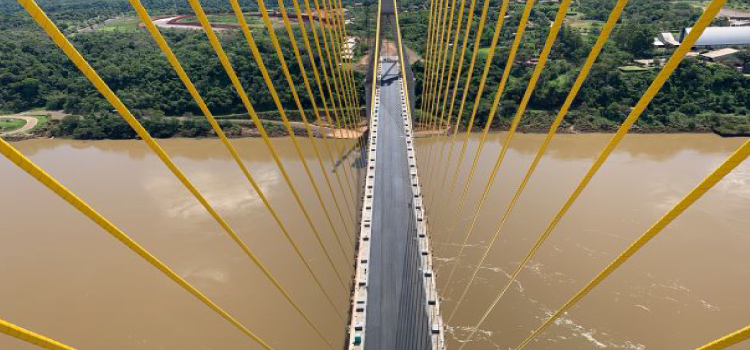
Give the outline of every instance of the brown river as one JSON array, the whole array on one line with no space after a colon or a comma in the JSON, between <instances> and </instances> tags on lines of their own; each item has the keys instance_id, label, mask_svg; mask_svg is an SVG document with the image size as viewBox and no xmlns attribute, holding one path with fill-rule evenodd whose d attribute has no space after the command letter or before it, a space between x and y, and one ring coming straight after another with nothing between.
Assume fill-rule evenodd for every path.
<instances>
[{"instance_id":1,"label":"brown river","mask_svg":"<svg viewBox=\"0 0 750 350\"><path fill-rule=\"evenodd\" d=\"M206 350L261 349L255 343L4 158L0 160L0 317L80 349L135 350ZM750 323L750 163L741 165L598 288L526 349L692 349ZM322 341L142 141L106 141L30 140L12 144L277 349L326 349ZM724 139L711 135L629 135L611 157L465 349L511 349L655 221L745 140ZM251 187L218 140L171 139L159 141L209 201L262 260L335 345L343 344L345 320L340 320L314 282ZM448 349L456 349L579 180L610 136L592 134L558 136L540 165L447 332ZM446 280L482 188L500 148L502 132L489 139L459 222L454 225L457 198L427 186L425 192L442 194L429 209L444 313L449 313L544 136L517 134L450 286ZM252 173L342 312L348 309L348 292L340 286L269 153L260 139L233 140ZM335 263L348 274L351 258L340 251L289 138L273 140ZM303 142L307 158L338 232L351 231L352 222L341 223L311 146ZM37 349L7 336L0 336L0 350ZM337 196L353 203L347 189L342 194L329 161L325 164ZM479 137L473 134L468 151L473 153ZM740 344L732 350L750 350L750 344ZM347 173L339 171L344 187ZM462 183L467 171L465 166L458 183ZM351 208L342 208L346 219ZM354 153L343 164L354 161Z\"/></svg>"}]
</instances>

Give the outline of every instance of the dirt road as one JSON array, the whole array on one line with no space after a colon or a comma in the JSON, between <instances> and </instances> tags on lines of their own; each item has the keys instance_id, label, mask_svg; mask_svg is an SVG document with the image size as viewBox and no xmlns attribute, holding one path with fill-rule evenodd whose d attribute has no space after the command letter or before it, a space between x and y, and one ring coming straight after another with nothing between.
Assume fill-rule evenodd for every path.
<instances>
[{"instance_id":1,"label":"dirt road","mask_svg":"<svg viewBox=\"0 0 750 350\"><path fill-rule=\"evenodd\" d=\"M23 133L31 130L37 125L38 121L37 117L33 117L22 115L8 115L4 116L0 116L0 119L22 119L27 123L22 127L13 131L8 132L0 134L3 136L16 134Z\"/></svg>"}]
</instances>

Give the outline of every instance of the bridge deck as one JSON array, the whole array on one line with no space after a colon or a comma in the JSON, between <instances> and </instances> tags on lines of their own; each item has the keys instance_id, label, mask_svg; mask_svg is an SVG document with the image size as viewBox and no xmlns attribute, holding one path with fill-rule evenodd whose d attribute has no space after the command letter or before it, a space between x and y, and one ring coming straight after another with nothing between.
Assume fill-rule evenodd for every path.
<instances>
[{"instance_id":1,"label":"bridge deck","mask_svg":"<svg viewBox=\"0 0 750 350\"><path fill-rule=\"evenodd\" d=\"M432 257L416 165L409 109L402 79L404 73L397 56L379 59L373 96L367 152L367 164L359 242L348 347L351 350L443 350L445 342L437 290L432 270Z\"/></svg>"},{"instance_id":2,"label":"bridge deck","mask_svg":"<svg viewBox=\"0 0 750 350\"><path fill-rule=\"evenodd\" d=\"M419 259L412 189L407 158L407 147L402 110L402 85L399 79L400 68L397 62L383 62L380 71L378 123L377 128L377 161L375 171L375 189L373 209L368 295L367 334L366 350L404 349L431 349L428 323L426 315L424 290L419 273Z\"/></svg>"}]
</instances>

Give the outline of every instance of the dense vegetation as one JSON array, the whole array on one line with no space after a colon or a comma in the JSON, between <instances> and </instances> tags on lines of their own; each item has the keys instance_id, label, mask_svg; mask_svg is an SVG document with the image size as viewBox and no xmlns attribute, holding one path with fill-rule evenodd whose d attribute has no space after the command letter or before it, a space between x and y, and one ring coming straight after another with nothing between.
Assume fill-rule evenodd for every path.
<instances>
[{"instance_id":1,"label":"dense vegetation","mask_svg":"<svg viewBox=\"0 0 750 350\"><path fill-rule=\"evenodd\" d=\"M115 138L132 137L132 132L128 132L111 117L112 108L58 48L37 27L24 25L2 31L0 38L0 105L0 111L17 112L35 108L65 111L86 118L71 118L56 130L58 134L86 138ZM203 115L149 34L144 29L131 32L109 31L96 31L69 35L70 40L137 117L151 120L157 130L166 130L163 136L180 135L205 135L208 124L190 119L179 121L161 117ZM216 115L246 113L237 93L202 31L162 30L165 36L212 112ZM276 111L276 107L244 38L239 31L228 31L219 35L222 43L255 109L260 112ZM296 111L296 107L269 36L263 28L254 30L254 36L283 105L287 110ZM128 2L111 0L91 3L77 0L55 1L46 10L61 21L72 20L86 20L87 12L75 13L78 4L87 3L98 16L124 11ZM296 63L286 32L281 27L276 34L279 39L304 108L311 109L310 96L305 92L301 73ZM310 81L314 81L307 51L302 51ZM22 23L27 15L21 11L12 16ZM279 119L278 113L264 113L264 118ZM152 6L162 3L171 6L172 1L150 1ZM364 78L357 73L358 88L362 89ZM303 49L301 34L296 27L296 34L299 45ZM203 1L204 4L227 3L223 1ZM2 0L0 7L15 8ZM314 96L320 95L313 83ZM290 118L297 118L299 114L289 113Z\"/></svg>"},{"instance_id":2,"label":"dense vegetation","mask_svg":"<svg viewBox=\"0 0 750 350\"><path fill-rule=\"evenodd\" d=\"M83 114L106 110L111 108L61 52L41 32L11 31L0 37L0 45L5 49L0 52L0 110L21 111L36 107L45 107L49 109L62 109L69 113ZM94 32L74 36L71 40L107 83L136 114L159 115L181 115L200 112L185 88L150 37L142 33L120 33ZM237 113L245 110L236 92L203 34L196 31L166 31L165 34L173 49L213 112L217 114ZM261 111L276 109L269 94L255 92L267 92L266 86L241 34L233 31L222 36L223 43L238 74L241 78L255 108ZM256 41L266 60L270 76L275 82L283 104L294 109L291 91L285 81L270 40L266 36L256 35ZM290 68L295 74L297 87L302 88L302 79L296 64L290 64ZM308 95L301 92L304 106L310 106ZM283 48L290 48L285 35L280 37ZM293 55L289 49L285 56L293 63Z\"/></svg>"},{"instance_id":3,"label":"dense vegetation","mask_svg":"<svg viewBox=\"0 0 750 350\"><path fill-rule=\"evenodd\" d=\"M125 13L129 13L133 11L131 6L127 0L38 0L37 2L58 26L63 31L92 25ZM16 0L0 0L0 30L20 27L31 28L35 25ZM192 12L187 1L161 0L141 0L142 4L154 15L167 13L172 14L187 14ZM208 13L231 12L231 7L229 1L221 0L204 0L200 3ZM239 1L251 9L257 9L254 1Z\"/></svg>"},{"instance_id":4,"label":"dense vegetation","mask_svg":"<svg viewBox=\"0 0 750 350\"><path fill-rule=\"evenodd\" d=\"M134 16L127 0L37 0L110 86L150 131L161 136L204 136L211 133L201 117L201 112L145 30L78 32L83 28L123 15ZM56 126L54 133L82 138L128 138L134 135L112 111L110 106L17 4L15 0L0 0L0 100L0 112L17 112L34 108L61 109L81 117L70 117ZM662 0L630 0L622 18L578 96L563 126L582 131L615 130L657 74L658 69L625 72L618 69L640 58L666 58L671 52L655 52L652 47L653 38L658 32L678 30L693 23L700 14L700 10L682 1ZM750 127L750 80L733 68L686 59L636 124L636 129L642 131L713 131L728 135L747 132ZM579 0L574 3L531 100L521 128L530 131L544 130L562 104L615 0ZM245 112L237 94L202 32L194 31L164 30L164 34L213 113L219 115ZM532 12L531 23L524 37L494 125L499 128L506 127L518 106L534 67L532 59L538 55L559 5L538 2ZM275 106L244 39L238 31L228 31L219 36L255 108L268 119L278 119ZM506 20L474 124L481 127L487 119L493 94L500 80L511 43L519 22L523 4L511 1L510 15ZM428 3L421 0L400 0L402 33L405 44L419 53L424 53L429 11ZM254 35L285 108L291 112L296 108L267 33L259 27ZM490 8L470 86L463 119L464 127L474 100L501 0L490 0ZM351 7L352 1L344 1L350 12L349 34L364 38L371 36L374 30L374 7L371 1ZM294 61L290 43L283 29L276 30L305 109L311 108L310 97L303 90L301 73ZM152 15L193 13L186 1L142 0ZM202 4L209 13L230 13L229 2L224 0L202 0ZM750 54L745 52L735 57L731 65L750 67ZM458 88L463 89L474 35L464 58L463 76ZM482 2L478 0L471 32L476 34ZM356 73L360 97L364 97L364 75ZM422 82L423 62L413 65L418 82ZM255 1L241 0L245 9L254 10ZM368 45L358 45L357 55L363 55ZM302 52L310 75L308 53ZM421 96L422 84L417 83L417 96ZM297 40L301 45L301 36L297 28Z\"/></svg>"},{"instance_id":5,"label":"dense vegetation","mask_svg":"<svg viewBox=\"0 0 750 350\"><path fill-rule=\"evenodd\" d=\"M623 17L587 79L562 127L583 131L600 131L616 129L658 73L658 68L628 72L620 71L620 67L631 65L634 59L653 58L668 58L671 52L658 52L653 49L653 38L661 31L677 31L684 26L691 26L701 11L688 5L672 1L632 0L626 8ZM635 130L643 132L708 131L713 130L726 135L746 133L750 128L750 80L733 67L685 59L636 124ZM532 97L521 127L523 131L545 131L566 97L599 33L601 24L613 7L615 0L581 0L567 15L568 20L561 31ZM500 128L507 127L516 111L535 66L530 59L538 55L545 40L550 23L557 11L558 4L535 5L531 20L534 24L525 34L493 126ZM514 33L519 22L523 4L511 3L511 16L506 20L475 120L475 126L483 126L487 120L495 90L500 81ZM495 22L489 20L480 42L481 47L468 93L468 103L463 112L464 128L471 111L471 104L475 98ZM423 48L427 24L426 12L407 13L401 23L413 29L405 33L405 38L412 46ZM750 53L746 51L736 55L731 65L750 68ZM413 66L419 82L422 78L424 67L421 62ZM471 44L464 60L464 80L471 55ZM421 96L422 85L417 83L417 95ZM475 18L482 13L477 9ZM466 84L462 79L460 89ZM458 110L458 102L453 110Z\"/></svg>"}]
</instances>

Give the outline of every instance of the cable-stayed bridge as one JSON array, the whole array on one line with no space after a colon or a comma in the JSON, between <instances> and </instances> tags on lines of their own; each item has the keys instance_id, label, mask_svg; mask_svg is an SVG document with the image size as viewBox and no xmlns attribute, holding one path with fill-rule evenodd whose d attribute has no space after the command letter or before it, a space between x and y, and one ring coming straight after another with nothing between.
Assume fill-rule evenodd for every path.
<instances>
[{"instance_id":1,"label":"cable-stayed bridge","mask_svg":"<svg viewBox=\"0 0 750 350\"><path fill-rule=\"evenodd\" d=\"M294 1L289 10L281 0L278 5L295 59L286 61L264 1L257 2L273 44L276 61L284 72L285 82L272 81L238 2L231 0L240 28L303 165L309 182L293 182L254 108L242 84L198 0L188 2L290 191L298 208L327 261L340 286L325 285L286 227L282 209L272 205L224 132L140 1L130 0L131 5L183 83L305 267L304 274L309 274L342 322L341 332L347 332L346 344L337 344L319 328L314 317L297 300L205 197L114 92L33 0L18 0L25 10L134 130L236 244L319 339L311 348L384 349L446 349L446 327L459 309L503 227L629 1L617 0L547 135L507 207L500 210L497 227L478 264L472 270L460 294L443 314L436 278L451 281L492 186L571 5L571 0L561 1L531 77L493 167L488 174L477 173L477 165L506 86L534 6L534 0L526 0L500 81L492 97L491 109L475 153L468 152L467 141L479 109L486 82L508 12L510 0L502 0L496 9L485 0L478 9L476 0L431 0L423 79L415 81L402 41L396 1L382 0L378 5L376 28L370 51L366 95L361 97L345 51L347 35L342 3L335 0ZM455 346L460 349L469 344L515 280L556 227L723 6L727 0L711 0L689 34L678 47L547 226L470 329L468 337ZM104 216L7 142L0 140L0 152L160 272L263 349L278 349L272 340L257 333L159 259ZM515 349L525 348L612 274L750 155L750 142L745 143L693 188L607 266L539 324ZM448 195L455 207L455 220L469 219L469 229L459 233L460 250L446 271L434 271L428 213L434 199ZM16 324L0 316L0 332L41 348L70 350L78 347ZM275 86L288 83L307 134L296 137ZM699 345L693 349L724 349L750 338L750 325ZM349 145L357 148L365 161L363 175L336 165L346 153ZM340 310L329 293L332 288L343 288L351 293L349 310ZM493 28L489 52L477 63L481 35L485 28ZM308 165L297 138L308 138L318 161ZM476 68L481 68L476 100L467 101L469 86ZM467 203L469 187L478 182L483 188L477 203ZM316 200L305 202L296 190L302 186L313 186ZM337 264L331 255L351 256L352 266ZM303 85L295 84L290 67L302 71ZM435 142L426 142L421 148L414 138L419 131ZM301 28L301 43L291 28L290 19L296 19ZM320 205L325 217L313 217L307 208ZM309 97L314 111L305 113L301 95ZM458 174L465 162L468 167L468 177L460 182ZM316 181L311 170L318 166L325 179ZM361 137L349 141L340 135L361 133ZM462 60L470 44L474 47L469 61ZM302 17L315 12L320 18L305 22ZM325 236L336 238L334 247L324 243ZM468 130L461 132L462 118L468 119ZM416 85L421 88L419 108L416 99ZM458 159L455 169L449 166L454 156ZM473 44L469 35L476 22ZM496 18L494 28L487 18ZM329 195L334 205L325 204ZM338 130L327 135L326 129ZM328 166L336 169L329 175Z\"/></svg>"}]
</instances>

